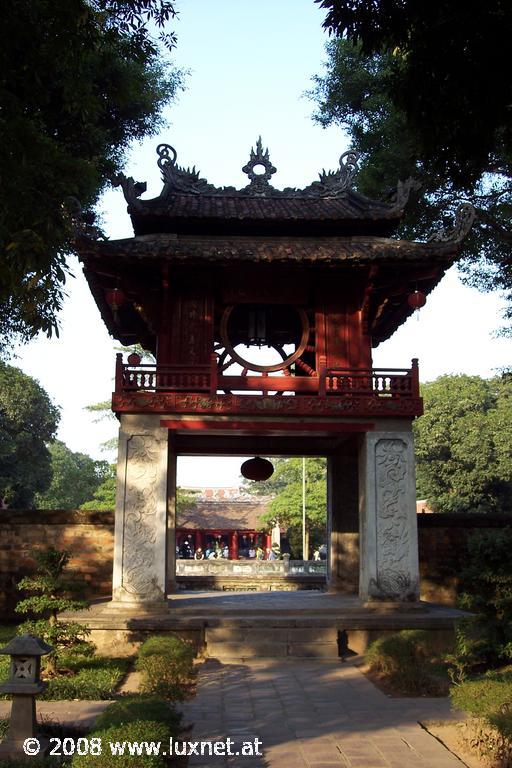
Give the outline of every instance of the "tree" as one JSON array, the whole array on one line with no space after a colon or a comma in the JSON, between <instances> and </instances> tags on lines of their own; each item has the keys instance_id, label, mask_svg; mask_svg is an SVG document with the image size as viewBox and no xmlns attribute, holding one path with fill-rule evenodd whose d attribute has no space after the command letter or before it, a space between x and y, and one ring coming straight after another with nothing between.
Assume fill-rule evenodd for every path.
<instances>
[{"instance_id":1,"label":"tree","mask_svg":"<svg viewBox=\"0 0 512 768\"><path fill-rule=\"evenodd\" d=\"M273 459L275 470L271 478L264 482L243 484L249 491L259 495L276 495L269 505L268 510L259 520L264 527L270 527L277 522L288 529L288 536L296 553L302 550L303 493L302 488L302 458ZM307 458L306 463L306 531L311 544L315 546L325 543L326 515L326 461L322 458Z\"/></svg>"},{"instance_id":2,"label":"tree","mask_svg":"<svg viewBox=\"0 0 512 768\"><path fill-rule=\"evenodd\" d=\"M181 74L163 61L147 27L150 20L161 26L175 13L172 3L160 0L8 0L2 5L2 29L0 33L0 102L3 108L0 123L0 175L3 180L0 196L0 351L7 352L9 342L16 336L25 340L42 331L49 335L58 332L57 314L63 302L64 286L68 274L67 257L73 248L73 212L77 199L89 213L109 180L121 171L128 142L157 132L161 124L160 111L181 84ZM171 46L175 39L167 35L164 41Z\"/></svg>"},{"instance_id":3,"label":"tree","mask_svg":"<svg viewBox=\"0 0 512 768\"><path fill-rule=\"evenodd\" d=\"M91 498L109 474L110 469L107 461L97 461L85 454L71 451L62 441L56 441L49 445L51 460L52 479L49 487L44 492L36 494L34 502L37 509L76 509Z\"/></svg>"},{"instance_id":4,"label":"tree","mask_svg":"<svg viewBox=\"0 0 512 768\"><path fill-rule=\"evenodd\" d=\"M47 445L54 437L60 416L58 408L52 403L48 395L35 380L18 369L0 361L0 506L24 508L32 506L35 494L46 490L51 483L51 455Z\"/></svg>"},{"instance_id":5,"label":"tree","mask_svg":"<svg viewBox=\"0 0 512 768\"><path fill-rule=\"evenodd\" d=\"M329 43L326 75L316 77L312 97L320 107L314 118L324 125L338 124L348 131L355 149L362 153L361 171L357 179L358 190L375 198L396 187L397 179L415 178L422 187L422 195L411 208L399 235L422 239L444 223L461 200L473 203L478 219L463 248L461 268L465 281L481 289L504 288L512 303L512 233L509 222L512 211L512 161L509 120L504 118L504 105L510 104L510 84L503 85L497 57L506 56L506 47L500 50L500 36L482 40L476 32L480 16L483 30L494 24L501 26L500 35L512 13L498 2L479 6L474 26L471 13L453 14L453 3L414 4L419 16L413 21L412 2L388 4L389 18L381 16L383 1L370 5L355 1L349 13L344 3L325 1L322 6L332 8L325 24L339 35L345 28L346 35ZM482 76L490 85L481 91L475 86ZM459 59L456 51L466 46L466 54ZM470 73L476 67L480 74L472 80ZM437 35L436 45L424 44ZM512 305L506 315L512 319ZM453 46L446 41L453 36Z\"/></svg>"},{"instance_id":6,"label":"tree","mask_svg":"<svg viewBox=\"0 0 512 768\"><path fill-rule=\"evenodd\" d=\"M416 450L418 497L427 499L435 512L512 512L512 378L508 375L487 380L475 376L457 375L440 377L435 381L422 386L425 414L414 423Z\"/></svg>"},{"instance_id":7,"label":"tree","mask_svg":"<svg viewBox=\"0 0 512 768\"><path fill-rule=\"evenodd\" d=\"M96 510L96 511L103 510L109 511L115 509L116 491L116 469L115 465L108 465L108 471L105 477L101 483L96 489L90 498L80 506L81 509Z\"/></svg>"},{"instance_id":8,"label":"tree","mask_svg":"<svg viewBox=\"0 0 512 768\"><path fill-rule=\"evenodd\" d=\"M471 185L478 181L482 174L490 170L504 171L510 176L512 133L510 106L512 102L512 83L502 77L509 64L508 46L512 29L512 8L505 0L496 0L468 5L460 1L444 0L434 3L421 3L407 0L314 0L328 10L324 26L331 32L353 44L359 45L366 56L392 54L393 65L389 77L389 92L395 104L405 112L412 129L419 139L422 157L442 175L448 175L456 184Z\"/></svg>"},{"instance_id":9,"label":"tree","mask_svg":"<svg viewBox=\"0 0 512 768\"><path fill-rule=\"evenodd\" d=\"M58 655L64 651L84 653L88 655L93 651L93 646L84 639L91 633L88 628L75 622L58 620L59 614L65 611L77 611L87 607L87 602L73 597L82 586L74 574L63 574L71 557L68 552L51 549L45 551L36 551L32 553L37 565L35 574L21 579L17 589L30 591L32 595L18 602L15 609L17 613L34 615L39 618L26 620L18 629L19 634L36 634L55 649L46 659L45 663L48 674L55 675L58 671Z\"/></svg>"}]
</instances>

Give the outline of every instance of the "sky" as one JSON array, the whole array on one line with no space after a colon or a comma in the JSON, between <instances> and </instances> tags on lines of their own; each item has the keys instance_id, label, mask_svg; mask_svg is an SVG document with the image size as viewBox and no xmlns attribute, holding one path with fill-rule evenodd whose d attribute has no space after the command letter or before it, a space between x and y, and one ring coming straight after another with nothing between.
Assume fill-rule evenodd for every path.
<instances>
[{"instance_id":1,"label":"sky","mask_svg":"<svg viewBox=\"0 0 512 768\"><path fill-rule=\"evenodd\" d=\"M340 155L350 146L340 127L322 128L313 122L314 103L305 96L314 75L322 73L327 37L321 26L325 14L312 0L184 0L176 3L180 18L173 23L179 42L171 57L177 67L187 71L184 92L165 110L166 128L159 134L132 146L127 154L126 175L148 183L147 198L158 196L161 186L155 151L158 143L167 142L176 148L179 165L194 166L215 185L245 186L248 180L241 170L260 134L277 172L272 179L274 187L302 187L314 181L321 169L337 169ZM99 444L117 431L114 418L97 424L85 406L111 398L116 342L108 335L81 272L79 263L72 261L74 277L68 283L59 339L38 338L18 350L14 364L39 381L62 411L58 437L72 449L105 459ZM420 359L420 379L426 382L446 373L468 373L489 377L511 363L512 339L497 338L503 301L499 294L483 294L461 284L454 267L428 298L426 306L406 322L389 341L381 345L374 353L374 367L409 367L413 356ZM206 485L238 485L239 458L180 459L178 482L184 486ZM103 227L110 238L129 237L133 234L121 190L108 190L100 203Z\"/></svg>"}]
</instances>

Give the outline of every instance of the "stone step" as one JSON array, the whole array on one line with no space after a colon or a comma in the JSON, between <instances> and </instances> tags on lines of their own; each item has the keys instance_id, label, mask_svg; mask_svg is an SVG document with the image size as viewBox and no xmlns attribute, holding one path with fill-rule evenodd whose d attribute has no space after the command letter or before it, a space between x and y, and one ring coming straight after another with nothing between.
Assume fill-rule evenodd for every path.
<instances>
[{"instance_id":1,"label":"stone step","mask_svg":"<svg viewBox=\"0 0 512 768\"><path fill-rule=\"evenodd\" d=\"M285 628L253 626L237 627L222 626L218 627L205 627L206 655L210 658L216 658L220 660L255 658L293 657L298 658L339 659L338 630L333 627L311 628L289 627Z\"/></svg>"}]
</instances>

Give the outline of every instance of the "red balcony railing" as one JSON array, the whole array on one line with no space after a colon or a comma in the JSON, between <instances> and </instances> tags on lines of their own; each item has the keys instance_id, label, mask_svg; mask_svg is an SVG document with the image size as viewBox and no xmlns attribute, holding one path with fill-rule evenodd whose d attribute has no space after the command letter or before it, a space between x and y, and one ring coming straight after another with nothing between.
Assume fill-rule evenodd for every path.
<instances>
[{"instance_id":1,"label":"red balcony railing","mask_svg":"<svg viewBox=\"0 0 512 768\"><path fill-rule=\"evenodd\" d=\"M319 371L310 376L239 375L235 376L219 375L217 369L217 358L214 354L210 365L194 366L185 365L159 366L143 364L135 366L123 363L120 353L116 362L116 394L139 392L163 393L178 392L220 394L229 392L246 393L295 393L333 397L357 398L364 397L407 399L419 398L418 360L413 359L411 369L355 369L327 368L322 364Z\"/></svg>"}]
</instances>

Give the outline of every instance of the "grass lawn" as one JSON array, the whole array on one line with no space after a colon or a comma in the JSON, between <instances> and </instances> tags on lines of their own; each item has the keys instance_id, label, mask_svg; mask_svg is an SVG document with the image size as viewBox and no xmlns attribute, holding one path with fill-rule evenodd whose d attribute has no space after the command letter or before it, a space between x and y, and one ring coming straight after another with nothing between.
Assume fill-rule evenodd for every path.
<instances>
[{"instance_id":1,"label":"grass lawn","mask_svg":"<svg viewBox=\"0 0 512 768\"><path fill-rule=\"evenodd\" d=\"M63 656L59 657L59 667L64 673L58 677L48 680L48 689L38 698L46 700L73 699L94 700L102 700L112 698L130 663L130 659L99 656ZM3 647L16 633L16 625L0 624L0 642ZM4 682L8 676L10 661L9 657L2 655L0 659L0 683ZM1 698L9 698L7 695Z\"/></svg>"}]
</instances>

